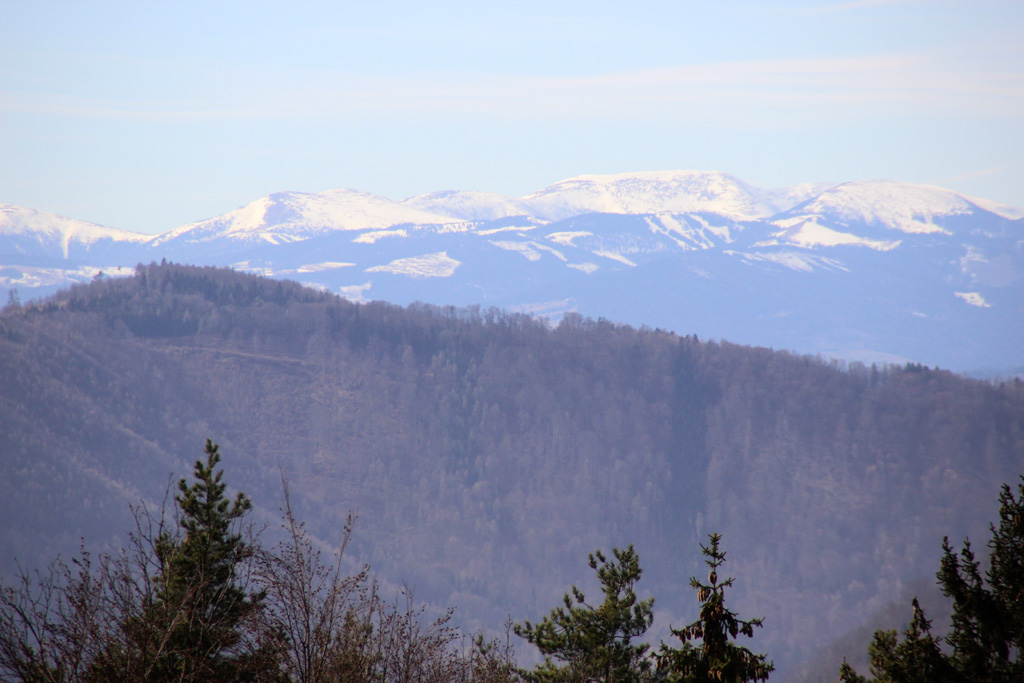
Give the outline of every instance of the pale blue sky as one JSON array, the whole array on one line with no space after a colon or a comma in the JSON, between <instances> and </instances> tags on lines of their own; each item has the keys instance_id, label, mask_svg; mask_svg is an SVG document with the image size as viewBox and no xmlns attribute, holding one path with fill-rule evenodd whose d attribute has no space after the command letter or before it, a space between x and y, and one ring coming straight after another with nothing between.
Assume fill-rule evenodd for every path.
<instances>
[{"instance_id":1,"label":"pale blue sky","mask_svg":"<svg viewBox=\"0 0 1024 683\"><path fill-rule=\"evenodd\" d=\"M225 212L273 191L354 188L397 199L442 189L473 189L519 196L573 175L668 169L723 170L764 188L805 182L886 178L945 186L966 193L1024 207L1024 1L807 0L786 2L442 2L61 2L0 0L0 201L152 234Z\"/></svg>"}]
</instances>

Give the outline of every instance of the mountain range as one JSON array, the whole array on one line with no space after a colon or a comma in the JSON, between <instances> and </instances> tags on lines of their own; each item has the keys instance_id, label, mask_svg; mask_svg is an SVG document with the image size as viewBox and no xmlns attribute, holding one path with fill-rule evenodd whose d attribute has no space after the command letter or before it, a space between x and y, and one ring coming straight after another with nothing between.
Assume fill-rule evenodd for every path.
<instances>
[{"instance_id":1,"label":"mountain range","mask_svg":"<svg viewBox=\"0 0 1024 683\"><path fill-rule=\"evenodd\" d=\"M964 371L991 369L1008 375L1024 364L1024 210L931 187L892 181L813 183L766 191L722 172L673 171L577 176L517 199L485 192L443 191L398 201L355 190L275 193L222 215L152 236L99 226L10 205L0 205L0 288L17 289L24 299L46 295L67 284L105 275L129 274L136 264L162 261L224 266L312 285L357 300L494 306L556 319L568 312L740 342L869 362L919 362Z\"/></svg>"}]
</instances>

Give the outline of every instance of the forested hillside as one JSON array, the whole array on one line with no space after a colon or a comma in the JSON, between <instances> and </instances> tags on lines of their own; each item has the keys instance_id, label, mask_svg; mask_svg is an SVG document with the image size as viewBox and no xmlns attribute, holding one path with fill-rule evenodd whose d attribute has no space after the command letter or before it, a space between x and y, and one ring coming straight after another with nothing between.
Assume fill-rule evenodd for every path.
<instances>
[{"instance_id":1,"label":"forested hillside","mask_svg":"<svg viewBox=\"0 0 1024 683\"><path fill-rule=\"evenodd\" d=\"M472 626L497 629L508 614L516 621L543 613L585 570L580 559L598 547L635 545L646 573L640 589L656 596L656 629L694 621L688 577L700 570L699 543L712 530L723 534L739 612L767 618L759 641L780 668L775 680L797 677L800 661L890 603L912 582L932 577L943 535L983 537L1000 485L1024 471L1024 384L987 384L919 366L845 368L810 358L568 316L556 327L503 311L353 303L297 285L216 269L153 264L124 279L101 278L30 306L7 306L0 320L0 557L35 565L77 547L81 535L95 548L113 545L128 524L129 502L161 506L168 483L188 471L206 437L219 441L232 482L254 500L258 518L275 523L283 474L289 480L297 512L318 538L335 543L348 510L360 514L350 555L440 606L456 605L458 618Z\"/></svg>"}]
</instances>

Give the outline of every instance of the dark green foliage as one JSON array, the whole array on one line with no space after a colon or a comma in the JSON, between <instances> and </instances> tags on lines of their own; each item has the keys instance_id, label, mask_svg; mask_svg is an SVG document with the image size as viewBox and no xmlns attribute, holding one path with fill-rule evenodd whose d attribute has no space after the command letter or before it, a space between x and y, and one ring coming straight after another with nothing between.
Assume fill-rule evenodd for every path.
<instances>
[{"instance_id":1,"label":"dark green foliage","mask_svg":"<svg viewBox=\"0 0 1024 683\"><path fill-rule=\"evenodd\" d=\"M637 555L631 544L626 550L613 549L613 561L599 551L589 555L589 566L596 571L604 599L598 606L588 603L583 593L575 586L564 597L564 606L555 608L536 626L529 621L515 626L515 633L537 647L545 657L544 663L532 671L524 672L525 679L538 683L584 682L635 683L646 678L651 664L645 657L648 645L632 643L633 639L642 636L651 625L654 598L638 601L635 586L642 573Z\"/></svg>"},{"instance_id":2,"label":"dark green foliage","mask_svg":"<svg viewBox=\"0 0 1024 683\"><path fill-rule=\"evenodd\" d=\"M877 683L937 683L960 680L940 648L941 640L930 633L931 626L915 598L912 603L913 615L910 625L904 632L902 641L898 638L895 630L878 631L869 647L869 654L872 675ZM844 683L866 683L865 679L854 671L845 661L840 669L840 680Z\"/></svg>"},{"instance_id":3,"label":"dark green foliage","mask_svg":"<svg viewBox=\"0 0 1024 683\"><path fill-rule=\"evenodd\" d=\"M939 640L931 635L930 627L915 598L913 619L901 642L894 631L877 631L869 650L873 680L879 683L968 683L1018 683L1024 679L1024 483L1018 483L1016 497L1008 485L1003 485L1000 496L999 526L991 525L989 568L984 574L968 539L957 554L946 537L937 578L944 595L953 600L952 630L945 639L949 647L944 651L939 646ZM839 675L844 683L865 683L845 662Z\"/></svg>"},{"instance_id":4,"label":"dark green foliage","mask_svg":"<svg viewBox=\"0 0 1024 683\"><path fill-rule=\"evenodd\" d=\"M709 546L700 545L710 571L707 584L692 576L689 584L696 590L701 606L699 620L681 629L672 629L672 633L682 641L682 648L675 649L663 644L656 656L659 672L664 674L668 681L682 683L701 683L715 681L726 683L742 683L748 681L766 681L774 667L765 655L752 653L749 649L730 642L740 636L753 637L753 627L762 627L762 619L743 620L725 606L724 590L733 585L734 578L719 579L718 570L725 561L725 552L719 549L720 535L712 532L709 536ZM690 644L700 640L700 646Z\"/></svg>"},{"instance_id":5,"label":"dark green foliage","mask_svg":"<svg viewBox=\"0 0 1024 683\"><path fill-rule=\"evenodd\" d=\"M946 538L943 543L943 555L937 576L945 595L953 600L952 631L947 640L953 648L952 661L957 670L969 681L1024 681L1024 483L1018 483L1016 498L1008 485L1003 486L1000 495L999 526L991 525L989 567L984 580L968 540L957 555Z\"/></svg>"},{"instance_id":6,"label":"dark green foliage","mask_svg":"<svg viewBox=\"0 0 1024 683\"><path fill-rule=\"evenodd\" d=\"M101 555L97 563L85 548L68 566L57 559L46 573L22 573L18 584L0 583L0 680L103 683L275 681L279 676L277 637L262 626L262 593L249 590L247 572L254 548L241 535L241 521L252 506L245 494L238 494L233 501L226 497L218 447L207 439L205 460L196 461L192 484L181 479L175 500L178 524L169 529L163 515L153 516L141 506L135 509L136 527L118 553Z\"/></svg>"},{"instance_id":7,"label":"dark green foliage","mask_svg":"<svg viewBox=\"0 0 1024 683\"><path fill-rule=\"evenodd\" d=\"M175 500L181 515L179 524L184 536L164 534L156 542L156 556L161 567L155 611L157 621L170 618L167 655L160 666L168 680L235 681L253 677L246 670L252 657L246 631L255 631L254 618L261 608L262 595L245 589L245 564L252 556L252 549L242 538L238 524L253 505L243 493L238 493L233 501L227 497L222 470L217 469L221 457L218 446L207 439L205 450L206 460L195 462L192 484L181 478Z\"/></svg>"},{"instance_id":8,"label":"dark green foliage","mask_svg":"<svg viewBox=\"0 0 1024 683\"><path fill-rule=\"evenodd\" d=\"M178 529L158 532L152 542L154 576L135 578L136 586L142 581L138 610L121 610L121 636L108 643L91 666L90 680L110 681L122 680L216 682L268 680L267 673L276 670L276 645L273 637L262 629L263 594L249 588L249 565L254 550L242 535L242 521L253 505L242 492L233 499L227 498L218 445L206 440L205 459L195 461L192 484L181 478L175 498Z\"/></svg>"}]
</instances>

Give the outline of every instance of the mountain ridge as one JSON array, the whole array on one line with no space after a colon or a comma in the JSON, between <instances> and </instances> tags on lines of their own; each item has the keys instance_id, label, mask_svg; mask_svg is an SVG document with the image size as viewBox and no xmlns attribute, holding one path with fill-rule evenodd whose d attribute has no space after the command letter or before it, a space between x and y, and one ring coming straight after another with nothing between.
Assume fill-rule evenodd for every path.
<instances>
[{"instance_id":1,"label":"mountain ridge","mask_svg":"<svg viewBox=\"0 0 1024 683\"><path fill-rule=\"evenodd\" d=\"M569 178L518 198L487 192L448 189L398 200L353 189L338 189L315 192L284 191L272 193L220 215L186 224L155 235L98 225L24 207L0 203L5 211L19 210L44 216L50 221L61 220L87 224L134 241L152 239L157 245L197 227L215 223L229 223L228 217L240 216L251 223L235 228L241 232L253 231L257 226L253 214L258 207L277 207L291 199L306 198L318 208L329 208L332 200L338 205L335 211L307 218L306 222L324 226L330 219L339 220L338 230L377 229L404 223L446 223L446 219L491 220L527 214L552 222L589 213L655 214L714 213L739 219L764 218L791 211L833 189L854 186L899 188L904 191L901 196L889 199L890 203L906 206L908 195L919 197L929 190L936 203L950 203L951 197L1012 221L1024 217L1024 208L968 196L941 187L890 180L867 180L830 183L806 183L780 188L758 188L727 173L716 171L681 171L648 171L613 174L585 174ZM456 200L471 206L443 215L430 212L429 207ZM555 201L559 208L545 208L544 199L561 195L580 196L591 196L592 202ZM366 211L365 205L391 208L397 214L390 216ZM282 225L281 214L275 214L266 225ZM0 231L8 231L11 220L0 217ZM344 211L353 208L365 211L362 217ZM399 205L413 210L408 214L397 213ZM364 199L364 207L348 200L354 198ZM732 205L713 202L724 198L733 201ZM508 207L513 207L522 213L512 212Z\"/></svg>"},{"instance_id":2,"label":"mountain ridge","mask_svg":"<svg viewBox=\"0 0 1024 683\"><path fill-rule=\"evenodd\" d=\"M162 261L225 266L290 279L362 300L421 301L442 305L494 305L515 310L545 310L554 321L565 311L805 352L846 353L849 358L896 357L958 369L1024 365L1024 218L1012 218L1021 212L936 187L891 181L807 184L763 191L725 172L665 171L577 176L517 199L486 192L442 191L396 201L357 190L273 193L223 215L182 226L157 236L110 232L105 239L79 244L70 228L62 245L40 229L36 234L0 229L0 289L18 288L22 296L40 296L103 273L130 273L136 264ZM850 320L813 328L838 308L850 311ZM688 300L696 296L715 305L699 308ZM742 299L759 301L751 310Z\"/></svg>"}]
</instances>

